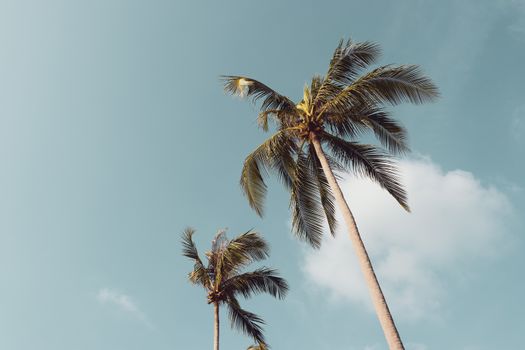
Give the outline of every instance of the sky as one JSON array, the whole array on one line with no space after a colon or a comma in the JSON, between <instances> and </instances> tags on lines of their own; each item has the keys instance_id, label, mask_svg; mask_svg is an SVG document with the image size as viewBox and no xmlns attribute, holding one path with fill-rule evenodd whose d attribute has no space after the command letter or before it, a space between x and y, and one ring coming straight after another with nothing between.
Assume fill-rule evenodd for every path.
<instances>
[{"instance_id":1,"label":"sky","mask_svg":"<svg viewBox=\"0 0 525 350\"><path fill-rule=\"evenodd\" d=\"M525 71L525 0L470 1L223 1L50 1L4 0L0 2L0 303L0 348L8 350L111 350L159 349L201 350L212 347L213 313L203 290L188 284L186 276L193 265L181 256L180 236L185 226L195 227L198 247L203 252L218 229L227 228L230 238L253 227L264 235L272 247L271 256L264 264L279 269L292 288L283 302L263 295L240 303L266 320L266 336L273 349L334 350L384 350L386 345L343 227L339 228L335 239L327 235L319 252L296 239L291 233L287 194L275 178L270 179L264 219L255 216L240 191L239 178L244 157L267 137L256 125L257 105L224 95L219 78L221 74L246 75L259 80L297 101L312 75L325 73L332 53L340 38L378 42L384 51L379 64L418 64L438 85L442 95L436 103L419 106L405 105L392 108L395 117L408 128L412 153L399 161L413 213L407 214L374 184L346 174L340 183L354 213L403 340L409 350L459 349L464 350L519 349L525 340L524 265L525 92L522 82ZM226 349L245 349L252 340L228 327L227 314L222 312L222 346Z\"/></svg>"}]
</instances>

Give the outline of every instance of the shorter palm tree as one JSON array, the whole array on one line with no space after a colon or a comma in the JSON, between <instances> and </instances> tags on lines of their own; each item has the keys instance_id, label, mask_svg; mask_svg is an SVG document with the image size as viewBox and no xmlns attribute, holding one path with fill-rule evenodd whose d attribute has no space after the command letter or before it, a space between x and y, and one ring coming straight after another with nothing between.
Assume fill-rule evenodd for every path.
<instances>
[{"instance_id":1,"label":"shorter palm tree","mask_svg":"<svg viewBox=\"0 0 525 350\"><path fill-rule=\"evenodd\" d=\"M260 343L256 345L252 345L247 348L247 350L268 350L270 349L269 346L263 343Z\"/></svg>"},{"instance_id":2,"label":"shorter palm tree","mask_svg":"<svg viewBox=\"0 0 525 350\"><path fill-rule=\"evenodd\" d=\"M255 342L266 347L262 326L264 322L259 316L241 308L237 298L241 296L248 298L255 294L267 293L274 297L282 299L288 291L288 284L283 278L279 277L276 270L262 267L250 272L243 272L244 268L252 262L263 260L269 256L269 247L265 240L257 233L251 230L231 240L226 239L225 230L220 230L213 239L210 251L206 252L207 264L205 265L199 255L192 237L195 232L192 228L187 228L182 235L183 255L194 261L194 267L188 276L191 283L201 285L207 292L208 304L214 304L214 350L219 350L219 308L222 304L227 306L232 327L238 328L244 333L253 338Z\"/></svg>"}]
</instances>

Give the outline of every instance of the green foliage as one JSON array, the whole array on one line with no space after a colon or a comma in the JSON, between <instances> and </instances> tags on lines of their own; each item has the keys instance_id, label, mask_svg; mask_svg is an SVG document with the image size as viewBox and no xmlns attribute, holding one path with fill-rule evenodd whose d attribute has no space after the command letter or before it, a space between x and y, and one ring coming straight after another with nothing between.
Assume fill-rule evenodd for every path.
<instances>
[{"instance_id":1,"label":"green foliage","mask_svg":"<svg viewBox=\"0 0 525 350\"><path fill-rule=\"evenodd\" d=\"M319 182L315 180L313 175L309 168L307 155L299 153L297 158L293 184L291 192L290 206L292 210L292 226L296 234L311 245L316 248L320 247L323 230L324 219L322 209L322 205L319 194L318 186Z\"/></svg>"},{"instance_id":2,"label":"green foliage","mask_svg":"<svg viewBox=\"0 0 525 350\"><path fill-rule=\"evenodd\" d=\"M371 178L392 195L404 209L409 210L406 194L400 181L397 168L391 155L403 154L409 151L406 129L390 116L385 106L408 102L418 104L435 100L439 94L437 88L429 78L423 75L417 65L386 65L364 72L368 67L378 59L380 52L379 46L371 42L357 43L341 40L334 52L325 76L314 76L309 86L305 87L302 100L295 105L291 100L267 86L253 79L239 76L224 76L224 86L226 92L243 97L250 97L255 102L262 99L258 123L264 131L268 131L272 121L276 129L275 133L245 159L241 177L241 186L251 207L262 217L267 186L264 179L268 172L275 172L289 191L293 230L301 238L314 247L319 247L324 226L328 225L333 235L336 226L334 198L312 143L314 136L326 148L330 166L334 171L346 170L360 176ZM383 147L359 143L359 138L370 132Z\"/></svg>"},{"instance_id":3,"label":"green foliage","mask_svg":"<svg viewBox=\"0 0 525 350\"><path fill-rule=\"evenodd\" d=\"M265 293L280 299L284 298L288 290L288 283L279 276L276 270L263 267L250 272L243 271L250 263L266 259L269 254L269 247L266 241L257 233L250 230L228 241L224 230L219 231L212 240L211 249L206 253L207 261L206 266L200 258L192 237L195 231L188 227L182 234L183 255L189 258L194 264L194 268L189 274L190 283L201 285L208 293L208 303L215 303L227 306L232 326L239 329L259 343L265 343L262 327L264 321L258 316L241 308L237 298L241 296L248 298L257 294Z\"/></svg>"}]
</instances>

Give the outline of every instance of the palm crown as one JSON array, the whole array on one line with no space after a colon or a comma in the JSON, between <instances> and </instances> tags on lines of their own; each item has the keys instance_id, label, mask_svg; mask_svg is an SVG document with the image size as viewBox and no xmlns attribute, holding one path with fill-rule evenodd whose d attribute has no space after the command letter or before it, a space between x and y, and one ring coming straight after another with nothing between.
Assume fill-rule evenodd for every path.
<instances>
[{"instance_id":1,"label":"palm crown","mask_svg":"<svg viewBox=\"0 0 525 350\"><path fill-rule=\"evenodd\" d=\"M332 168L336 170L349 170L358 175L369 177L389 192L404 209L409 210L406 193L398 177L398 171L391 156L408 152L406 131L396 120L392 119L384 105L395 105L402 102L421 103L435 99L438 95L437 87L415 65L381 66L363 74L363 70L378 59L380 52L378 45L369 42L357 43L349 41L339 43L330 62L328 72L323 76L314 76L309 85L305 86L302 100L297 104L259 81L241 76L224 76L225 91L244 97L251 97L254 102L262 100L258 123L264 131L269 131L269 121L275 122L276 132L246 158L241 175L241 186L251 206L259 215L263 215L263 203L267 188L263 176L267 170L274 170L291 193L292 225L295 233L315 247L319 247L325 221L333 235L336 226L334 200L330 187L312 143L314 138L327 147L330 153L327 157ZM384 147L359 143L356 139L371 131Z\"/></svg>"},{"instance_id":2,"label":"palm crown","mask_svg":"<svg viewBox=\"0 0 525 350\"><path fill-rule=\"evenodd\" d=\"M202 261L192 238L195 231L189 228L184 231L182 238L183 254L194 262L194 267L188 276L191 283L201 285L207 292L208 304L227 305L232 326L237 328L253 338L258 343L265 344L262 327L263 320L257 315L242 309L238 301L239 295L248 298L255 294L266 293L280 299L284 297L288 289L286 281L277 274L276 270L263 267L250 272L243 272L244 267L253 262L263 260L268 257L269 251L268 243L255 232L249 231L231 240L227 239L224 230L218 232L212 242L211 250L206 252L207 264Z\"/></svg>"}]
</instances>

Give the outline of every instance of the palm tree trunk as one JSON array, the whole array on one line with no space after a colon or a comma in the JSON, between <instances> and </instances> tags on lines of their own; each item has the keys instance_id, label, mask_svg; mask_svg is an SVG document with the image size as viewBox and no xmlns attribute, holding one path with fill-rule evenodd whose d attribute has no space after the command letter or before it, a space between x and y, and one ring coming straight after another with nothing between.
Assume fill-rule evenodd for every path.
<instances>
[{"instance_id":1,"label":"palm tree trunk","mask_svg":"<svg viewBox=\"0 0 525 350\"><path fill-rule=\"evenodd\" d=\"M357 255L360 267L363 273L378 317L390 350L404 350L404 347L385 299L374 271L369 257L358 230L355 220L342 192L330 167L321 145L316 135L312 133L310 138L323 169L325 175L332 190L339 208L347 225L349 236Z\"/></svg>"},{"instance_id":2,"label":"palm tree trunk","mask_svg":"<svg viewBox=\"0 0 525 350\"><path fill-rule=\"evenodd\" d=\"M214 350L219 350L219 306L218 302L214 302Z\"/></svg>"}]
</instances>

